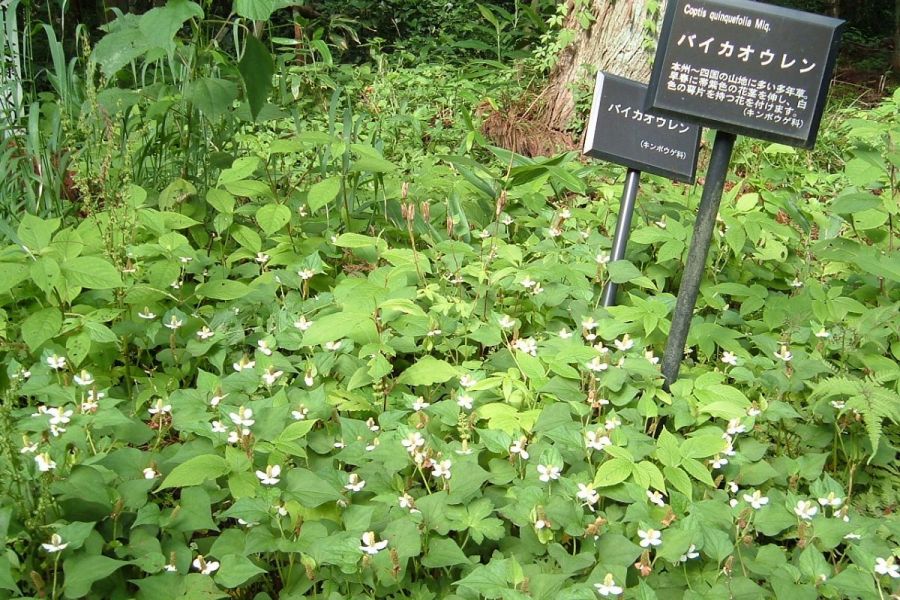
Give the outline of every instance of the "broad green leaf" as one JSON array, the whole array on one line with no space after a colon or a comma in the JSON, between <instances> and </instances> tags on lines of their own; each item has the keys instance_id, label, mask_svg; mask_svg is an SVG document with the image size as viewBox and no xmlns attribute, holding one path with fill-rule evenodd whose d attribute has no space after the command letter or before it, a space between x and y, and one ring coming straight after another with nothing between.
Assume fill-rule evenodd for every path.
<instances>
[{"instance_id":1,"label":"broad green leaf","mask_svg":"<svg viewBox=\"0 0 900 600\"><path fill-rule=\"evenodd\" d=\"M336 198L341 188L341 177L334 176L323 180L311 186L308 192L307 199L308 206L311 212L315 212Z\"/></svg>"},{"instance_id":2,"label":"broad green leaf","mask_svg":"<svg viewBox=\"0 0 900 600\"><path fill-rule=\"evenodd\" d=\"M66 559L63 563L64 580L64 590L66 598L80 598L86 596L95 582L105 579L120 568L128 564L126 561L117 560L103 555L88 555L80 553Z\"/></svg>"},{"instance_id":3,"label":"broad green leaf","mask_svg":"<svg viewBox=\"0 0 900 600\"><path fill-rule=\"evenodd\" d=\"M687 439L681 444L680 449L682 456L696 459L710 457L723 451L725 447L725 441L721 435L702 435L693 437Z\"/></svg>"},{"instance_id":4,"label":"broad green leaf","mask_svg":"<svg viewBox=\"0 0 900 600\"><path fill-rule=\"evenodd\" d=\"M311 327L303 335L303 346L310 346L318 345L348 337L364 328L373 328L375 324L371 314L354 312L339 312L315 318Z\"/></svg>"},{"instance_id":5,"label":"broad green leaf","mask_svg":"<svg viewBox=\"0 0 900 600\"><path fill-rule=\"evenodd\" d=\"M267 21L278 7L278 0L234 0L233 9L239 16L256 21Z\"/></svg>"},{"instance_id":6,"label":"broad green leaf","mask_svg":"<svg viewBox=\"0 0 900 600\"><path fill-rule=\"evenodd\" d=\"M422 560L422 565L428 568L437 568L450 567L459 564L465 564L469 562L466 556L454 540L446 538L437 538L431 540L428 545L428 551L426 555Z\"/></svg>"},{"instance_id":7,"label":"broad green leaf","mask_svg":"<svg viewBox=\"0 0 900 600\"><path fill-rule=\"evenodd\" d=\"M82 256L64 262L61 266L63 274L69 284L91 289L108 289L122 287L121 275L109 261L98 257Z\"/></svg>"},{"instance_id":8,"label":"broad green leaf","mask_svg":"<svg viewBox=\"0 0 900 600\"><path fill-rule=\"evenodd\" d=\"M22 322L21 329L22 338L28 346L31 351L33 352L44 343L59 333L63 321L61 313L57 308L49 307L44 309L33 312Z\"/></svg>"},{"instance_id":9,"label":"broad green leaf","mask_svg":"<svg viewBox=\"0 0 900 600\"><path fill-rule=\"evenodd\" d=\"M198 296L219 300L235 300L241 298L250 292L250 287L246 284L238 281L223 279L217 279L198 285L195 292Z\"/></svg>"},{"instance_id":10,"label":"broad green leaf","mask_svg":"<svg viewBox=\"0 0 900 600\"><path fill-rule=\"evenodd\" d=\"M195 105L207 118L216 119L229 111L238 96L238 87L234 82L219 78L201 77L190 82L187 93L187 99Z\"/></svg>"},{"instance_id":11,"label":"broad green leaf","mask_svg":"<svg viewBox=\"0 0 900 600\"><path fill-rule=\"evenodd\" d=\"M397 380L398 383L412 386L423 385L432 385L436 383L443 383L461 375L459 370L448 362L426 355L404 371Z\"/></svg>"},{"instance_id":12,"label":"broad green leaf","mask_svg":"<svg viewBox=\"0 0 900 600\"><path fill-rule=\"evenodd\" d=\"M204 15L201 7L194 2L187 0L168 0L165 6L157 7L150 10L141 15L139 23L139 29L150 46L168 49L174 49L173 38L186 22L192 18L202 19Z\"/></svg>"},{"instance_id":13,"label":"broad green leaf","mask_svg":"<svg viewBox=\"0 0 900 600\"><path fill-rule=\"evenodd\" d=\"M384 239L353 233L343 233L334 242L334 246L352 248L361 248L374 247L380 252L387 250L388 246Z\"/></svg>"},{"instance_id":14,"label":"broad green leaf","mask_svg":"<svg viewBox=\"0 0 900 600\"><path fill-rule=\"evenodd\" d=\"M227 473L229 469L227 462L223 457L216 455L201 455L192 458L176 466L166 477L158 489L160 490L175 487L184 487L198 485L208 480L217 478Z\"/></svg>"},{"instance_id":15,"label":"broad green leaf","mask_svg":"<svg viewBox=\"0 0 900 600\"><path fill-rule=\"evenodd\" d=\"M91 54L91 60L99 64L104 74L111 77L132 61L136 59L153 47L133 21L128 26L124 26L103 36L94 47ZM134 15L126 15L126 17L134 17Z\"/></svg>"},{"instance_id":16,"label":"broad green leaf","mask_svg":"<svg viewBox=\"0 0 900 600\"><path fill-rule=\"evenodd\" d=\"M33 254L38 254L50 244L52 235L60 226L60 219L56 218L46 220L30 214L25 214L22 218L17 230L18 236L22 243L27 247L29 252Z\"/></svg>"},{"instance_id":17,"label":"broad green leaf","mask_svg":"<svg viewBox=\"0 0 900 600\"><path fill-rule=\"evenodd\" d=\"M216 582L226 588L237 588L257 575L266 573L266 569L259 567L246 557L240 554L229 554L222 557L220 563L220 567L215 576Z\"/></svg>"},{"instance_id":18,"label":"broad green leaf","mask_svg":"<svg viewBox=\"0 0 900 600\"><path fill-rule=\"evenodd\" d=\"M29 270L28 265L16 263L0 263L0 294L3 294L17 286L17 285L29 277Z\"/></svg>"},{"instance_id":19,"label":"broad green leaf","mask_svg":"<svg viewBox=\"0 0 900 600\"><path fill-rule=\"evenodd\" d=\"M635 465L633 462L623 458L611 458L598 467L594 480L595 487L607 487L616 485L625 481L630 476Z\"/></svg>"},{"instance_id":20,"label":"broad green leaf","mask_svg":"<svg viewBox=\"0 0 900 600\"><path fill-rule=\"evenodd\" d=\"M734 387L722 384L714 384L701 387L695 387L694 394L700 404L698 408L700 411L722 419L732 419L744 417L751 405L749 400L741 391Z\"/></svg>"},{"instance_id":21,"label":"broad green leaf","mask_svg":"<svg viewBox=\"0 0 900 600\"><path fill-rule=\"evenodd\" d=\"M269 93L272 87L272 77L274 73L274 62L266 46L254 36L250 35L245 37L246 43L243 56L238 65L244 84L252 119L255 120L264 106ZM251 0L247 4L251 2L256 5L259 0ZM269 17L265 17L258 20L264 20Z\"/></svg>"},{"instance_id":22,"label":"broad green leaf","mask_svg":"<svg viewBox=\"0 0 900 600\"><path fill-rule=\"evenodd\" d=\"M283 228L290 221L291 213L290 209L285 205L270 203L260 207L255 216L256 220L260 227L266 234L271 235Z\"/></svg>"},{"instance_id":23,"label":"broad green leaf","mask_svg":"<svg viewBox=\"0 0 900 600\"><path fill-rule=\"evenodd\" d=\"M313 508L328 502L339 500L342 496L339 490L329 482L309 470L301 468L296 468L289 471L284 478L286 491L285 495L294 499L306 507Z\"/></svg>"},{"instance_id":24,"label":"broad green leaf","mask_svg":"<svg viewBox=\"0 0 900 600\"><path fill-rule=\"evenodd\" d=\"M259 158L252 156L247 156L235 159L230 167L222 171L219 176L217 182L218 187L244 180L252 176L259 166L260 162Z\"/></svg>"}]
</instances>

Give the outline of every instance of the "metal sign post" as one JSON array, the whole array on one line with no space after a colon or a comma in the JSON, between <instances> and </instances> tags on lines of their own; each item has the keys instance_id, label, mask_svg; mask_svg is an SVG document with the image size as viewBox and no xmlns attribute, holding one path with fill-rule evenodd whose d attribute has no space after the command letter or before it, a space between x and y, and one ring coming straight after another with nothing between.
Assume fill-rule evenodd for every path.
<instances>
[{"instance_id":1,"label":"metal sign post","mask_svg":"<svg viewBox=\"0 0 900 600\"><path fill-rule=\"evenodd\" d=\"M639 188L641 172L635 169L629 168L626 177L610 257L610 261L624 260L635 204ZM617 289L617 283L609 281L603 291L602 296L602 306L607 307L614 305Z\"/></svg>"}]
</instances>

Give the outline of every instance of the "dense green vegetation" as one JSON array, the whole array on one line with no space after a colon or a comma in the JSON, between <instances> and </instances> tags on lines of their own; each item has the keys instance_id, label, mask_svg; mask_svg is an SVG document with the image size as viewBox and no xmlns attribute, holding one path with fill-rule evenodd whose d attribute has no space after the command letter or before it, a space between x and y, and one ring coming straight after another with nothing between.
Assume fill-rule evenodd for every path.
<instances>
[{"instance_id":1,"label":"dense green vegetation","mask_svg":"<svg viewBox=\"0 0 900 600\"><path fill-rule=\"evenodd\" d=\"M352 1L343 15L268 14L277 2L242 2L229 22L216 16L216 4L175 0L142 14L122 14L98 38L82 28L35 27L52 59L35 77L23 121L6 132L0 165L0 482L0 598L560 598L889 598L900 593L897 445L900 416L900 231L900 91L861 103L855 86L836 89L814 152L739 139L679 381L666 391L658 367L701 188L645 176L626 262L608 260L624 169L568 153L529 159L494 146L479 130L486 111L539 86L554 31L543 24L553 7L397 2L396 38L368 2ZM610 279L620 284L619 306L599 307L600 289ZM426 23L440 10L449 16L431 37ZM289 17L310 26L302 36L281 25Z\"/></svg>"}]
</instances>

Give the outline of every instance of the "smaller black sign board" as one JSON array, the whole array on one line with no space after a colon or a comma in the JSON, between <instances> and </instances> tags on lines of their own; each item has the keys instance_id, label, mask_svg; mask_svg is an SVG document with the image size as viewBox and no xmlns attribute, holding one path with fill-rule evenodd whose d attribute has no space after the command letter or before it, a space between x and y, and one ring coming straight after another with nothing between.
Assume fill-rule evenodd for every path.
<instances>
[{"instance_id":1,"label":"smaller black sign board","mask_svg":"<svg viewBox=\"0 0 900 600\"><path fill-rule=\"evenodd\" d=\"M806 148L813 148L821 118L844 21L748 0L670 0L667 7L650 82L647 104L662 114L689 119L711 128Z\"/></svg>"},{"instance_id":2,"label":"smaller black sign board","mask_svg":"<svg viewBox=\"0 0 900 600\"><path fill-rule=\"evenodd\" d=\"M627 79L600 72L597 77L588 127L585 137L584 153L594 158L605 160L637 170L662 176L679 181L693 183L695 178L701 129L697 125L685 123L644 109L648 86Z\"/></svg>"}]
</instances>

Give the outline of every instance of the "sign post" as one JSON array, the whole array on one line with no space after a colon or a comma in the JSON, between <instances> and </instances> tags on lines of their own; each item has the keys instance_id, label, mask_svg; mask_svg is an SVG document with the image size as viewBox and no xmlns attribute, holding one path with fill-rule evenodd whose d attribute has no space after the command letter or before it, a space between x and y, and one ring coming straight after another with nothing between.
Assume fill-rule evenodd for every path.
<instances>
[{"instance_id":1,"label":"sign post","mask_svg":"<svg viewBox=\"0 0 900 600\"><path fill-rule=\"evenodd\" d=\"M668 387L677 379L735 140L737 134L807 148L814 147L844 21L747 0L670 0L666 11L647 97L647 104L661 114L688 119L718 130L670 331L661 368Z\"/></svg>"},{"instance_id":2,"label":"sign post","mask_svg":"<svg viewBox=\"0 0 900 600\"><path fill-rule=\"evenodd\" d=\"M683 182L694 183L700 135L700 127L665 117L643 109L648 87L633 81L599 72L597 78L588 128L585 137L584 153L592 157L611 161L628 167L610 257L611 261L624 260L642 170ZM610 280L604 288L601 299L604 307L615 304L617 285Z\"/></svg>"}]
</instances>

